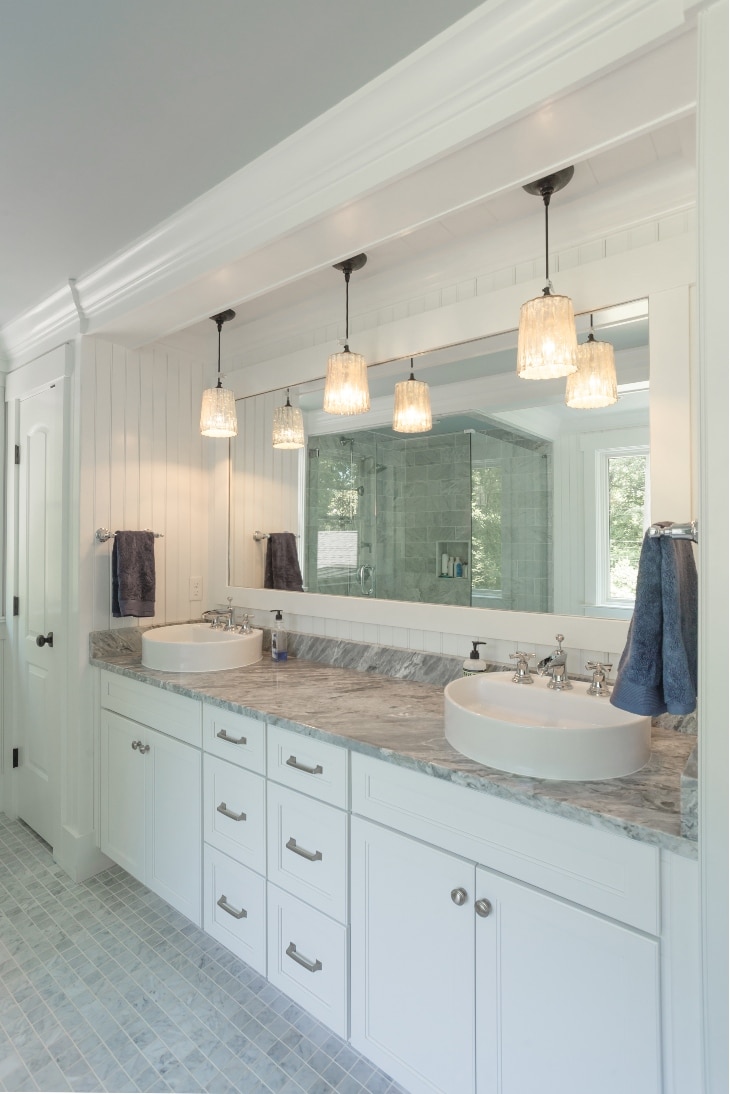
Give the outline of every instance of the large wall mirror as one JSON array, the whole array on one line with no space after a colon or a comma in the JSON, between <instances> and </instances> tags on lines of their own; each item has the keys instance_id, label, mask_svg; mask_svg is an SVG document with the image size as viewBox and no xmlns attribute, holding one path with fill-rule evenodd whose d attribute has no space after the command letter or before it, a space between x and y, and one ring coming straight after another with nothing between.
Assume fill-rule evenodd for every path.
<instances>
[{"instance_id":1,"label":"large wall mirror","mask_svg":"<svg viewBox=\"0 0 730 1094\"><path fill-rule=\"evenodd\" d=\"M427 433L403 434L392 430L393 384L409 376L410 360L391 361L368 368L372 409L364 415L337 418L322 411L323 379L291 387L291 401L302 408L307 445L294 452L271 448L272 409L283 402L286 392L270 392L238 401L239 436L231 443L229 581L231 586L262 587L265 541L254 538L254 532L292 531L297 535L305 590L316 594L626 619L631 614L639 547L649 512L649 362L647 301L620 304L576 319L581 342L592 324L596 337L614 345L619 402L602 410L576 410L565 407L565 380L531 381L516 377L516 331L434 350L414 359L416 377L429 383L434 424Z\"/></svg>"}]
</instances>

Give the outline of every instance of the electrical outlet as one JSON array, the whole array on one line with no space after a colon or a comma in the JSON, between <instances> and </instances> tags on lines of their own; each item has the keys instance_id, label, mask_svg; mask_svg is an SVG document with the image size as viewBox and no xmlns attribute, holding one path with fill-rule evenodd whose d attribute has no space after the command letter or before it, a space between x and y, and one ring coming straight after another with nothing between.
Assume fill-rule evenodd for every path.
<instances>
[{"instance_id":1,"label":"electrical outlet","mask_svg":"<svg viewBox=\"0 0 730 1094\"><path fill-rule=\"evenodd\" d=\"M202 601L202 577L190 577L189 582L189 601Z\"/></svg>"}]
</instances>

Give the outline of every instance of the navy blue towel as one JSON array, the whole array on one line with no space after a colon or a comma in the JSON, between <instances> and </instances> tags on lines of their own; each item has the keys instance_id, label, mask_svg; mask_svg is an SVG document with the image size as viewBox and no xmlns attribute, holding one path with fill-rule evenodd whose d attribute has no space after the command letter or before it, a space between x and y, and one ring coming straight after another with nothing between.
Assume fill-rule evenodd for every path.
<instances>
[{"instance_id":1,"label":"navy blue towel","mask_svg":"<svg viewBox=\"0 0 730 1094\"><path fill-rule=\"evenodd\" d=\"M141 618L154 616L155 584L154 533L149 531L116 531L114 538L111 563L112 575L112 617L132 616Z\"/></svg>"},{"instance_id":2,"label":"navy blue towel","mask_svg":"<svg viewBox=\"0 0 730 1094\"><path fill-rule=\"evenodd\" d=\"M697 575L691 542L665 536L651 537L646 533L641 550L634 612L630 624L626 646L619 661L617 679L610 698L612 705L639 715L688 714L695 710L697 691Z\"/></svg>"}]
</instances>

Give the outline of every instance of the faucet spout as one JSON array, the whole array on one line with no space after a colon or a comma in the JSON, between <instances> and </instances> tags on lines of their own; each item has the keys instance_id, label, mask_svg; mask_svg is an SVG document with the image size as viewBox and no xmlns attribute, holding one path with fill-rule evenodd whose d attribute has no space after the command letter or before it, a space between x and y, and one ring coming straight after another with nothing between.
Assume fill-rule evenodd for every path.
<instances>
[{"instance_id":1,"label":"faucet spout","mask_svg":"<svg viewBox=\"0 0 730 1094\"><path fill-rule=\"evenodd\" d=\"M573 688L567 676L567 656L562 647L563 635L559 633L556 637L558 645L553 653L544 658L538 663L537 670L538 675L543 676L549 671L551 676L547 686L551 690L568 690Z\"/></svg>"}]
</instances>

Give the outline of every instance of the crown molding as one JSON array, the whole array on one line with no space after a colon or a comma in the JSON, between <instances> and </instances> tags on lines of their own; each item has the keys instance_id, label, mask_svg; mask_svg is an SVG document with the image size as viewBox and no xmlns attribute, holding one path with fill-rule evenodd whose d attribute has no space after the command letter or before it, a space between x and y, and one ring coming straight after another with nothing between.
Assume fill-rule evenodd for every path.
<instances>
[{"instance_id":1,"label":"crown molding","mask_svg":"<svg viewBox=\"0 0 730 1094\"><path fill-rule=\"evenodd\" d=\"M165 297L321 217L452 151L586 82L596 75L687 29L690 7L678 0L557 0L547 5L541 0L490 0L373 81L197 199L92 272L79 277L75 285L76 303L67 287L5 326L2 336L13 364L48 345L79 333L79 308L87 319L89 332L113 328L113 321L143 305ZM226 277L219 277L219 302L226 307Z\"/></svg>"}]
</instances>

